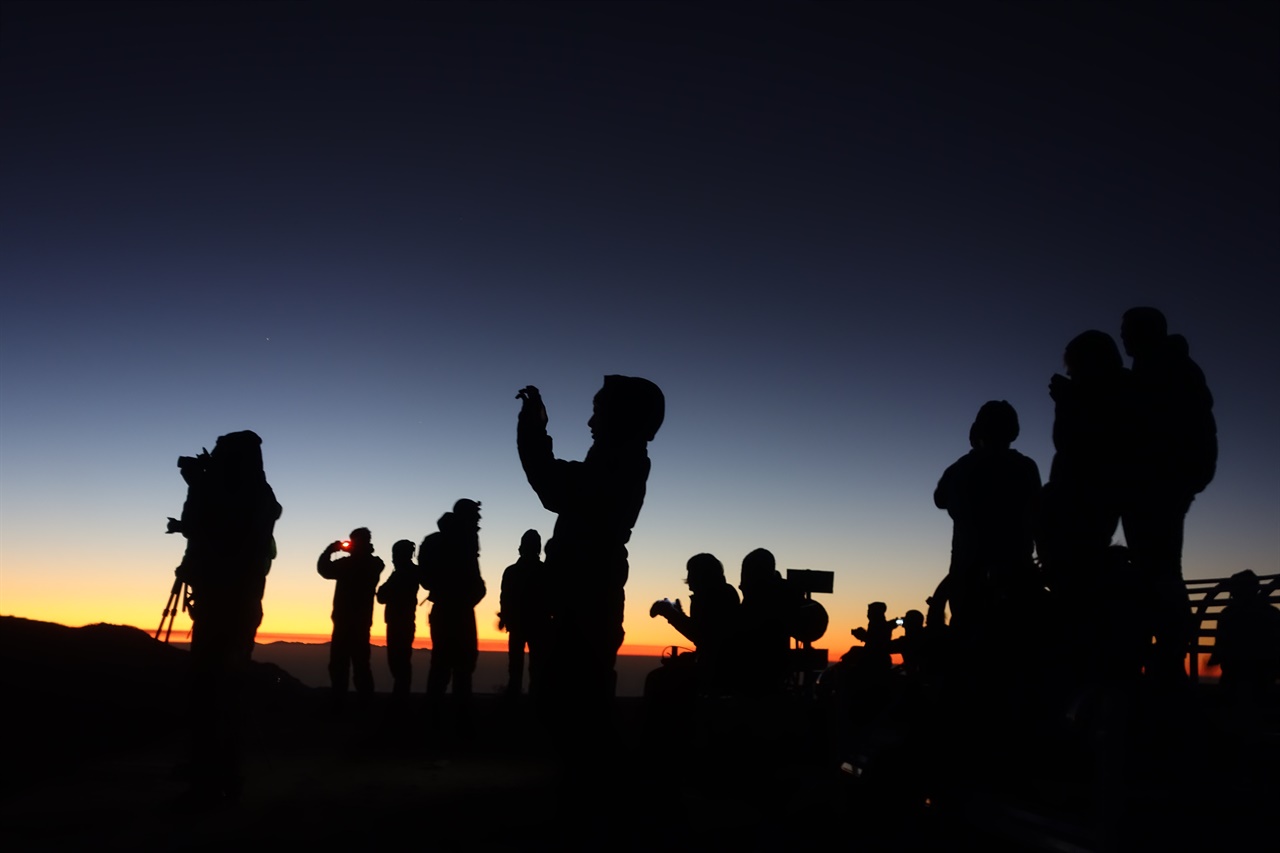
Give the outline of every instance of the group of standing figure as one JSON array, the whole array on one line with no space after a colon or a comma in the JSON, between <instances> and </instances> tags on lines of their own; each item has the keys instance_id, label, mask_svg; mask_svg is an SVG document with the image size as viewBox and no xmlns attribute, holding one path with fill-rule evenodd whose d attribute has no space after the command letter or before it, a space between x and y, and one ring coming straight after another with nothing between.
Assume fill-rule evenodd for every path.
<instances>
[{"instance_id":1,"label":"group of standing figure","mask_svg":"<svg viewBox=\"0 0 1280 853\"><path fill-rule=\"evenodd\" d=\"M509 691L518 694L522 688L525 646L529 649L529 690L556 704L558 718L606 715L616 684L615 657L623 639L624 588L628 575L627 543L643 503L649 469L647 443L654 437L664 418L664 397L656 385L643 378L609 375L595 398L589 423L594 443L581 463L555 459L544 405L537 387L527 386L516 395L523 403L517 422L517 447L527 479L544 506L559 516L543 564L541 534L531 528L521 540L519 560L504 572L499 618L510 637ZM357 692L368 697L373 692L369 644L375 596L386 608L388 661L395 681L393 695L400 706L409 696L418 589L427 589L432 650L426 690L429 713L436 719L450 682L459 712L457 725L465 733L469 724L468 705L478 653L475 607L487 594L478 562L480 502L463 498L438 520L438 530L422 540L415 565L412 542L403 539L393 546L394 572L379 588L382 560L374 555L369 530L359 527L348 540L331 543L316 564L321 576L336 580L330 674L336 702L347 693L349 672L354 671ZM563 731L577 729L567 720Z\"/></svg>"},{"instance_id":2,"label":"group of standing figure","mask_svg":"<svg viewBox=\"0 0 1280 853\"><path fill-rule=\"evenodd\" d=\"M1131 583L1140 611L1124 614L1136 643L1132 657L1119 663L1161 679L1180 680L1193 628L1182 574L1183 522L1192 502L1214 477L1218 446L1212 394L1182 335L1169 335L1164 315L1153 307L1137 307L1124 313L1120 340L1133 365L1128 369L1112 336L1092 329L1069 341L1064 354L1065 375L1054 374L1048 390L1055 406L1053 437L1055 450L1048 482L1042 485L1037 464L1010 447L1020 432L1016 411L1004 400L984 404L970 430L971 451L948 468L940 480L933 499L954 521L950 570L933 600L934 611L949 602L954 632L962 639L982 642L986 633L1007 629L1006 615L1023 609L1047 588L1065 610L1097 624L1087 633L1096 639L1100 659L1103 647L1113 647L1116 620L1098 612L1099 590L1107 585ZM1112 550L1113 535L1123 526L1128 551ZM1128 575L1117 571L1117 562L1127 562Z\"/></svg>"},{"instance_id":3,"label":"group of standing figure","mask_svg":"<svg viewBox=\"0 0 1280 853\"><path fill-rule=\"evenodd\" d=\"M607 718L616 686L615 659L623 640L624 587L629 573L627 544L644 501L650 464L646 448L664 422L665 399L657 385L643 378L608 374L594 400L589 426L594 441L582 462L556 459L547 429L548 415L539 390L530 384L518 392L517 447L526 478L544 507L558 515L544 565L537 560L542 545L536 531L527 532L504 599L503 625L530 648L530 674L561 737L571 749L583 744L580 736ZM240 787L233 709L261 618L266 576L275 557L274 525L282 510L265 478L259 435L246 431L220 436L213 452L178 459L188 492L181 519L171 519L168 532L182 532L188 544L177 578L190 589L189 608L192 617L193 725L192 795L199 798L235 797ZM361 527L325 548L316 564L320 576L335 580L330 674L335 700L341 703L353 675L357 694L372 694L369 641L375 597L385 605L390 665L401 704L409 691L418 588L427 589L433 650L426 691L430 713L437 714L449 683L464 710L478 654L474 608L487 592L478 567L480 502L462 498L438 521L438 530L422 540L415 565L413 543L403 539L392 546L393 573L378 586L385 563L375 555L370 530ZM532 600L526 594L534 575L541 576Z\"/></svg>"},{"instance_id":4,"label":"group of standing figure","mask_svg":"<svg viewBox=\"0 0 1280 853\"><path fill-rule=\"evenodd\" d=\"M1141 672L1165 682L1180 681L1193 627L1181 567L1184 518L1194 498L1212 480L1217 460L1217 434L1209 388L1182 335L1170 335L1162 312L1142 306L1124 313L1120 337L1133 365L1129 368L1110 334L1092 329L1071 340L1064 353L1065 375L1054 374L1048 390L1055 407L1053 434L1055 452L1047 484L1033 460L1011 448L1019 433L1018 414L1006 400L983 404L969 432L970 451L945 470L934 493L935 504L954 519L951 558L947 575L928 602L928 615L913 609L897 620L888 620L883 602L869 606L867 627L852 631L864 644L844 656L835 677L854 671L861 680L887 672L892 648L904 653L904 671L922 671L938 646L939 629L945 629L951 654L958 660L1000 649L1002 657L1017 666L1020 654L1039 655L1038 645L1025 640L1057 629L1071 636L1080 673ZM775 679L796 626L783 624L799 612L793 604L775 604L772 617L743 620L719 562L707 553L689 559L690 613L671 601L656 602L650 615L663 616L697 648L682 666L672 661L650 677L647 692L655 696L703 691L742 693L744 676ZM746 595L755 554L743 561L743 611L749 610ZM1113 546L1113 538L1122 524L1128 546ZM1061 628L1071 618L1088 626L1083 630ZM905 629L902 638L891 638L896 627ZM1011 648L1010 635L1023 639Z\"/></svg>"},{"instance_id":5,"label":"group of standing figure","mask_svg":"<svg viewBox=\"0 0 1280 853\"><path fill-rule=\"evenodd\" d=\"M329 669L334 706L342 705L352 676L358 696L366 702L372 697L374 685L370 660L370 639L375 599L384 605L388 664L394 679L393 698L396 708L403 708L409 697L412 679L411 657L415 638L419 588L426 589L432 605L429 616L432 650L426 693L433 718L438 716L441 701L451 681L459 704L468 702L478 649L474 609L487 593L478 565L480 502L462 498L437 521L438 530L425 538L418 549L418 562L414 562L414 543L401 539L392 546L393 573L379 586L385 564L375 553L370 530L362 527L352 531L349 539L330 543L317 559L317 573L335 582Z\"/></svg>"},{"instance_id":6,"label":"group of standing figure","mask_svg":"<svg viewBox=\"0 0 1280 853\"><path fill-rule=\"evenodd\" d=\"M1211 393L1182 336L1169 334L1161 312L1146 307L1126 311L1120 332L1130 368L1110 334L1087 331L1067 344L1064 374L1052 377L1055 456L1045 485L1034 462L1011 448L1019 430L1016 411L1004 400L983 405L970 431L971 450L944 472L933 498L954 520L950 568L929 606L932 624L950 604L952 636L982 642L1025 597L1052 589L1067 606L1089 612L1091 591L1112 566L1112 537L1122 524L1128 544L1127 559L1149 605L1141 627L1147 642L1140 665L1153 675L1179 676L1191 629L1181 573L1184 518L1193 500L1214 476L1218 448ZM592 444L583 461L557 460L547 431L548 413L536 386L518 391L517 448L526 478L544 507L558 516L542 562L538 531L526 532L518 560L504 575L500 618L511 639L511 689L520 691L525 644L529 647L530 685L566 747L590 749L584 735L608 718L616 684L615 659L622 643L629 540L645 498L650 462L646 449L664 421L662 390L646 379L609 374L593 401ZM178 460L189 491L182 518L169 524L189 540L178 576L192 589L196 788L219 797L239 788L230 710L237 675L251 655L267 572L275 555L273 527L282 512L264 476L259 436L247 431L219 437L213 453ZM389 660L399 704L409 696L418 589L429 591L432 657L426 690L430 712L437 715L449 682L464 711L478 655L475 608L487 592L478 564L480 502L462 498L417 549L404 539L392 545L393 573L379 586L384 566L365 527L324 549L316 565L321 576L335 580L331 672L334 700L342 701L352 672L358 694L372 694L369 641L375 599L385 605ZM651 616L662 615L697 646L697 667L656 677L660 689L769 692L785 670L790 638L803 639L811 613L776 570L772 555L760 548L743 559L740 602L717 558L703 553L689 560L690 613L670 601L655 603ZM879 607L864 633L879 656L892 631Z\"/></svg>"},{"instance_id":7,"label":"group of standing figure","mask_svg":"<svg viewBox=\"0 0 1280 853\"><path fill-rule=\"evenodd\" d=\"M334 705L341 708L353 678L358 697L366 704L374 693L370 643L375 601L384 605L387 663L393 678L393 708L402 712L410 697L419 589L428 591L431 655L425 692L432 722L439 722L442 700L451 682L461 726L469 725L467 710L479 652L475 608L488 592L478 564L481 503L464 497L437 521L437 531L427 536L416 550L411 540L399 540L392 546L393 573L379 585L385 565L375 553L369 528L353 529L348 540L333 541L319 556L316 567L321 576L335 581L329 669ZM519 560L503 573L500 627L510 633L511 657L509 692L518 695L522 690L525 645L540 662L542 642L548 631L550 615L545 594L540 534L531 528L521 539Z\"/></svg>"}]
</instances>

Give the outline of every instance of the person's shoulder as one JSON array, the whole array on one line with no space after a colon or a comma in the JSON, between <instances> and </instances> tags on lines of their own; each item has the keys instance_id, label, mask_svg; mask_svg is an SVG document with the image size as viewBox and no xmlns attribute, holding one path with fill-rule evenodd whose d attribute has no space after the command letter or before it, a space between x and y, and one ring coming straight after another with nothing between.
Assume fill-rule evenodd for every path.
<instances>
[{"instance_id":1,"label":"person's shoulder","mask_svg":"<svg viewBox=\"0 0 1280 853\"><path fill-rule=\"evenodd\" d=\"M947 466L942 475L942 479L947 479L956 476L974 464L974 456L972 452L968 452L957 459Z\"/></svg>"},{"instance_id":2,"label":"person's shoulder","mask_svg":"<svg viewBox=\"0 0 1280 853\"><path fill-rule=\"evenodd\" d=\"M1025 469L1034 468L1038 468L1037 464L1034 459L1013 448L1009 448L1003 452L1003 458L1010 461L1011 464L1019 466Z\"/></svg>"}]
</instances>

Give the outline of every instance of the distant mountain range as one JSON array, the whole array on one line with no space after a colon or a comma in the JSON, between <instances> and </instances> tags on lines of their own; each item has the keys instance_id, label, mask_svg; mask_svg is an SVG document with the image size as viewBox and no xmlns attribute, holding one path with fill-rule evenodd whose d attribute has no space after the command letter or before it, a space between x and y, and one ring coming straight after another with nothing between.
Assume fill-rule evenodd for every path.
<instances>
[{"instance_id":1,"label":"distant mountain range","mask_svg":"<svg viewBox=\"0 0 1280 853\"><path fill-rule=\"evenodd\" d=\"M46 714L67 703L74 703L83 713L102 703L140 713L165 713L183 698L186 685L188 643L163 643L138 628L102 623L76 628L13 616L0 616L0 664L14 687L31 697L30 712ZM248 690L272 692L328 687L329 643L274 642L256 645ZM473 683L476 693L500 693L507 681L507 654L481 651ZM645 675L659 664L657 658L621 656L618 665L618 696L642 696ZM389 693L392 683L383 647L375 646L371 649L376 690ZM431 651L421 648L414 653L414 690L419 693L425 686Z\"/></svg>"},{"instance_id":2,"label":"distant mountain range","mask_svg":"<svg viewBox=\"0 0 1280 853\"><path fill-rule=\"evenodd\" d=\"M256 645L254 660L276 665L310 687L329 687L328 665L330 643L303 643L282 641ZM480 651L472 688L478 693L498 693L505 689L507 681L507 655L503 652ZM660 664L657 657L620 656L617 664L618 678L617 696L642 696L645 676ZM386 660L386 649L381 646L373 646L371 659L376 690L389 693L393 682ZM413 657L413 690L420 693L425 687L431 652L426 649L415 649ZM528 660L526 656L526 689Z\"/></svg>"}]
</instances>

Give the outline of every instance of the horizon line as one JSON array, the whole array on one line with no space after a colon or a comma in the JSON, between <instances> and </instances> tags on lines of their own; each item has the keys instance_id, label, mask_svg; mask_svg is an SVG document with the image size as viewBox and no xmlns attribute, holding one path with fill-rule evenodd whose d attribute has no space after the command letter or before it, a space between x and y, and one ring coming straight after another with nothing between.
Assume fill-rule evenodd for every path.
<instances>
[{"instance_id":1,"label":"horizon line","mask_svg":"<svg viewBox=\"0 0 1280 853\"><path fill-rule=\"evenodd\" d=\"M331 640L331 635L318 633L274 632L259 632L255 638L255 645L266 645L283 642L311 645L328 644ZM627 656L660 657L664 651L670 648L674 644L630 644L624 643L617 654ZM508 651L506 640L480 638L478 642L479 650L504 653ZM431 649L430 637L416 636L413 645L414 649ZM370 644L374 646L385 647L386 643L385 635L370 634Z\"/></svg>"}]
</instances>

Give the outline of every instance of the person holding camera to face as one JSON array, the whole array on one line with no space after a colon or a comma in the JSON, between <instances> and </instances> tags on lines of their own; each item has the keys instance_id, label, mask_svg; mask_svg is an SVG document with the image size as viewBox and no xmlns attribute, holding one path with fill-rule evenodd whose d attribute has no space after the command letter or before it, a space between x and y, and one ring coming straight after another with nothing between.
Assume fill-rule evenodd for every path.
<instances>
[{"instance_id":1,"label":"person holding camera to face","mask_svg":"<svg viewBox=\"0 0 1280 853\"><path fill-rule=\"evenodd\" d=\"M723 566L712 554L703 553L691 557L686 564L686 582L691 593L689 611L685 613L679 600L663 599L654 603L650 610L650 617L662 616L683 636L695 645L694 656L682 655L664 660L664 666L650 674L646 681L646 696L661 698L669 696L689 698L695 695L722 695L732 692L735 687L731 659L739 602L737 591L726 581ZM689 657L693 667L679 662Z\"/></svg>"},{"instance_id":2,"label":"person holding camera to face","mask_svg":"<svg viewBox=\"0 0 1280 853\"><path fill-rule=\"evenodd\" d=\"M625 586L629 571L627 546L644 502L650 465L647 448L664 421L665 399L657 384L639 377L608 375L593 399L592 415L587 424L593 441L583 461L557 459L547 430L548 414L538 388L530 384L516 393L522 404L517 420L517 449L526 478L545 509L557 514L553 535L547 543L545 565L552 592L551 658L546 677L564 740L582 755L591 755L594 742L583 733L602 729L610 718L616 687L616 658L624 637Z\"/></svg>"},{"instance_id":3,"label":"person holding camera to face","mask_svg":"<svg viewBox=\"0 0 1280 853\"><path fill-rule=\"evenodd\" d=\"M363 704L372 700L374 685L370 661L370 633L373 617L375 593L384 564L381 558L375 556L369 529L362 527L352 531L349 539L330 543L317 560L317 570L320 576L336 582L332 610L333 631L331 643L329 668L334 708L341 707L348 689L349 677L354 676L355 688ZM333 559L333 554L342 554L338 559Z\"/></svg>"},{"instance_id":4,"label":"person holding camera to face","mask_svg":"<svg viewBox=\"0 0 1280 853\"><path fill-rule=\"evenodd\" d=\"M241 684L253 651L256 632L262 620L262 603L266 578L275 555L274 525L282 510L265 476L259 435L247 430L219 436L212 453L203 452L197 457L179 457L178 465L189 489L180 519L169 518L168 533L179 532L188 540L184 557L176 572L178 583L189 585L192 626L190 654L192 677L190 725L192 736L190 799L217 802L237 798L243 785L239 763L238 701Z\"/></svg>"}]
</instances>

